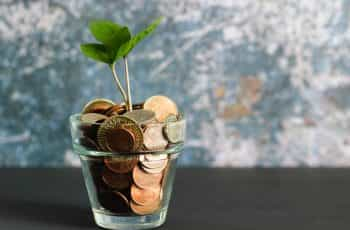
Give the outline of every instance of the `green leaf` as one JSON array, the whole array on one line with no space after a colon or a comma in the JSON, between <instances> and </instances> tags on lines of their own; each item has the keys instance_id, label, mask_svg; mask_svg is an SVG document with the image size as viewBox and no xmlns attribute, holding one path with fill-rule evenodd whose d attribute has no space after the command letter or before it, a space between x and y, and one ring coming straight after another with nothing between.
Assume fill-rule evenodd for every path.
<instances>
[{"instance_id":1,"label":"green leaf","mask_svg":"<svg viewBox=\"0 0 350 230\"><path fill-rule=\"evenodd\" d=\"M129 27L122 27L113 39L113 44L110 46L108 47L112 50L111 51L113 58L113 62L116 62L118 59L118 51L122 45L128 42L131 38L131 34L128 28Z\"/></svg>"},{"instance_id":2,"label":"green leaf","mask_svg":"<svg viewBox=\"0 0 350 230\"><path fill-rule=\"evenodd\" d=\"M117 55L116 60L121 57L125 57L136 45L146 37L152 33L157 27L160 23L162 19L162 17L159 17L159 18L153 21L147 28L140 32L129 40L129 41L123 44L119 49Z\"/></svg>"},{"instance_id":3,"label":"green leaf","mask_svg":"<svg viewBox=\"0 0 350 230\"><path fill-rule=\"evenodd\" d=\"M95 20L91 22L90 21L89 27L91 32L96 39L104 44L110 53L113 58L113 62L116 62L118 58L117 54L120 47L131 39L131 34L128 28L129 27L119 25L107 20Z\"/></svg>"},{"instance_id":4,"label":"green leaf","mask_svg":"<svg viewBox=\"0 0 350 230\"><path fill-rule=\"evenodd\" d=\"M92 34L96 39L96 40L101 42L106 45L112 45L115 37L119 32L119 30L123 27L120 25L112 22L108 20L94 20L89 23L89 28Z\"/></svg>"},{"instance_id":5,"label":"green leaf","mask_svg":"<svg viewBox=\"0 0 350 230\"><path fill-rule=\"evenodd\" d=\"M94 60L102 62L109 64L111 64L113 63L113 59L111 55L111 54L106 47L102 44L88 43L90 44L82 44L80 47L82 53L86 56Z\"/></svg>"}]
</instances>

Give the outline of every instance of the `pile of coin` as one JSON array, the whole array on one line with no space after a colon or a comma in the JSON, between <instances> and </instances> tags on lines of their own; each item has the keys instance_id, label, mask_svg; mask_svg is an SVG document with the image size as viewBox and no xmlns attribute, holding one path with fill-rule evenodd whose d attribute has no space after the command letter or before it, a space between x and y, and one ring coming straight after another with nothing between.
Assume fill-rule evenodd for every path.
<instances>
[{"instance_id":1,"label":"pile of coin","mask_svg":"<svg viewBox=\"0 0 350 230\"><path fill-rule=\"evenodd\" d=\"M80 144L90 150L125 153L130 152L155 151L165 150L169 145L178 143L184 141L184 122L179 113L176 104L170 99L164 96L158 95L149 98L143 103L133 105L133 111L127 111L125 104L118 104L106 99L96 99L85 105L82 111L80 129L82 133L80 140Z\"/></svg>"},{"instance_id":2,"label":"pile of coin","mask_svg":"<svg viewBox=\"0 0 350 230\"><path fill-rule=\"evenodd\" d=\"M163 151L173 145L184 141L185 135L185 126L184 121L178 111L176 104L170 99L164 96L158 95L149 98L143 103L133 105L133 111L127 111L125 104L118 104L106 99L95 99L84 106L80 119L80 127L81 133L80 144L89 150L120 153L112 156L91 158L89 162L90 171L97 191L97 198L103 209L118 214L126 214L146 215L156 212L160 208L163 195L163 189L169 166L171 162L168 155Z\"/></svg>"},{"instance_id":3,"label":"pile of coin","mask_svg":"<svg viewBox=\"0 0 350 230\"><path fill-rule=\"evenodd\" d=\"M163 196L163 189L165 185L167 175L171 162L167 154L143 154L138 156L133 156L103 157L101 161L93 157L89 158L88 162L91 175L96 188L97 198L102 209L112 212L119 215L145 215L153 213L160 209Z\"/></svg>"}]
</instances>

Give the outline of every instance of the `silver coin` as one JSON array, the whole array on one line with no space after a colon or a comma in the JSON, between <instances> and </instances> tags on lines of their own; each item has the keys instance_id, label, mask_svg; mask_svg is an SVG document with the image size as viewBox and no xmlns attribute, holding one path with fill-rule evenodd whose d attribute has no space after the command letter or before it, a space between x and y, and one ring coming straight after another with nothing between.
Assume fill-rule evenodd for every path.
<instances>
[{"instance_id":1,"label":"silver coin","mask_svg":"<svg viewBox=\"0 0 350 230\"><path fill-rule=\"evenodd\" d=\"M168 141L164 138L163 133L163 125L158 123L154 123L147 125L143 134L143 143L147 150L164 150L168 144Z\"/></svg>"},{"instance_id":2,"label":"silver coin","mask_svg":"<svg viewBox=\"0 0 350 230\"><path fill-rule=\"evenodd\" d=\"M144 157L145 160L150 161L155 161L164 160L168 158L168 155L166 154L145 154Z\"/></svg>"},{"instance_id":3,"label":"silver coin","mask_svg":"<svg viewBox=\"0 0 350 230\"><path fill-rule=\"evenodd\" d=\"M140 110L134 110L130 112L127 112L124 114L123 115L130 118L134 120L139 124L145 124L149 123L153 121L155 121L155 114L153 111L142 109L138 109Z\"/></svg>"},{"instance_id":4,"label":"silver coin","mask_svg":"<svg viewBox=\"0 0 350 230\"><path fill-rule=\"evenodd\" d=\"M150 169L163 168L167 165L168 159L164 159L166 160L150 161L142 161L141 164L143 166Z\"/></svg>"},{"instance_id":5,"label":"silver coin","mask_svg":"<svg viewBox=\"0 0 350 230\"><path fill-rule=\"evenodd\" d=\"M146 167L142 164L141 166L144 171L151 174L156 174L160 173L166 168L167 164L168 163L164 164L162 167L156 168L150 168Z\"/></svg>"},{"instance_id":6,"label":"silver coin","mask_svg":"<svg viewBox=\"0 0 350 230\"><path fill-rule=\"evenodd\" d=\"M186 132L185 120L174 121L171 119L167 120L165 125L164 128L164 132L165 136L170 143L176 143L183 142L185 138L185 130Z\"/></svg>"}]
</instances>

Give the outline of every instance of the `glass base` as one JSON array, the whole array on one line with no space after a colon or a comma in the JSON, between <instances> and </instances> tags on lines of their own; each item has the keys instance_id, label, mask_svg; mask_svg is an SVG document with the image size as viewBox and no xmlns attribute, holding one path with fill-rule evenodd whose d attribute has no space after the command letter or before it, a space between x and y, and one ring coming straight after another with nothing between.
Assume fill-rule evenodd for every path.
<instances>
[{"instance_id":1,"label":"glass base","mask_svg":"<svg viewBox=\"0 0 350 230\"><path fill-rule=\"evenodd\" d=\"M165 222L168 209L164 208L158 212L154 214L142 216L120 216L110 215L97 210L93 210L94 219L97 225L103 228L115 230L129 230L148 229L155 228L161 226Z\"/></svg>"}]
</instances>

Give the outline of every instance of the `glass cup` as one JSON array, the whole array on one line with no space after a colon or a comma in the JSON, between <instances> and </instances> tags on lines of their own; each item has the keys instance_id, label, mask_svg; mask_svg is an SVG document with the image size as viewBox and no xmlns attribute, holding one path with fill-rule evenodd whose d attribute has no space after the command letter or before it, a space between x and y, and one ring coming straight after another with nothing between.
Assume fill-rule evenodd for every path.
<instances>
[{"instance_id":1,"label":"glass cup","mask_svg":"<svg viewBox=\"0 0 350 230\"><path fill-rule=\"evenodd\" d=\"M176 164L177 159L183 148L183 143L185 135L185 121L182 117L175 121L169 121L166 123L154 123L149 125L160 125L165 129L170 127L175 134L181 134L174 137L180 137L181 141L174 143L169 142L165 149L153 151L145 150L144 147L136 152L120 152L102 151L96 136L101 123L87 123L80 120L81 114L75 114L70 117L70 123L74 152L79 155L81 161L84 179L95 221L98 226L109 229L145 229L158 227L165 222L175 176ZM123 127L128 128L126 123Z\"/></svg>"}]
</instances>

